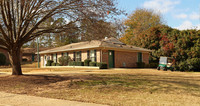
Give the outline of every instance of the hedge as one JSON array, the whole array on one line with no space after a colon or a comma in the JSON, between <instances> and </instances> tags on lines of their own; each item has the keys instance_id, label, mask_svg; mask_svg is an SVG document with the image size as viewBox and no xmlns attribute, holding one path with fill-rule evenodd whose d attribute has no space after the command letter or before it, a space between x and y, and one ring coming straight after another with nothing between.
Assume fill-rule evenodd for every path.
<instances>
[{"instance_id":1,"label":"hedge","mask_svg":"<svg viewBox=\"0 0 200 106\"><path fill-rule=\"evenodd\" d=\"M63 56L58 59L60 64L60 65L64 66L68 65L70 61L72 61L70 57L68 56Z\"/></svg>"},{"instance_id":2,"label":"hedge","mask_svg":"<svg viewBox=\"0 0 200 106\"><path fill-rule=\"evenodd\" d=\"M97 66L101 69L107 69L107 64L105 63L97 63Z\"/></svg>"},{"instance_id":3,"label":"hedge","mask_svg":"<svg viewBox=\"0 0 200 106\"><path fill-rule=\"evenodd\" d=\"M0 53L0 65L5 65L6 63L6 56L2 53Z\"/></svg>"},{"instance_id":4,"label":"hedge","mask_svg":"<svg viewBox=\"0 0 200 106\"><path fill-rule=\"evenodd\" d=\"M86 59L85 61L84 59L84 66L89 66L89 63L92 61L90 59Z\"/></svg>"},{"instance_id":5,"label":"hedge","mask_svg":"<svg viewBox=\"0 0 200 106\"><path fill-rule=\"evenodd\" d=\"M75 65L78 66L84 66L84 62L75 62Z\"/></svg>"},{"instance_id":6,"label":"hedge","mask_svg":"<svg viewBox=\"0 0 200 106\"><path fill-rule=\"evenodd\" d=\"M56 63L56 66L62 66L58 63Z\"/></svg>"},{"instance_id":7,"label":"hedge","mask_svg":"<svg viewBox=\"0 0 200 106\"><path fill-rule=\"evenodd\" d=\"M90 61L89 66L97 66L97 62L91 62Z\"/></svg>"},{"instance_id":8,"label":"hedge","mask_svg":"<svg viewBox=\"0 0 200 106\"><path fill-rule=\"evenodd\" d=\"M46 66L51 66L51 65L53 62L53 60L48 60Z\"/></svg>"},{"instance_id":9,"label":"hedge","mask_svg":"<svg viewBox=\"0 0 200 106\"><path fill-rule=\"evenodd\" d=\"M136 63L138 68L144 68L145 67L145 63L143 62L138 62Z\"/></svg>"},{"instance_id":10,"label":"hedge","mask_svg":"<svg viewBox=\"0 0 200 106\"><path fill-rule=\"evenodd\" d=\"M25 58L21 60L24 62L26 62L29 61Z\"/></svg>"},{"instance_id":11,"label":"hedge","mask_svg":"<svg viewBox=\"0 0 200 106\"><path fill-rule=\"evenodd\" d=\"M191 59L187 59L187 61L183 61L179 62L178 66L175 67L176 70L185 71L195 71L200 72L200 58L193 58Z\"/></svg>"},{"instance_id":12,"label":"hedge","mask_svg":"<svg viewBox=\"0 0 200 106\"><path fill-rule=\"evenodd\" d=\"M67 64L70 66L75 66L75 61L71 61Z\"/></svg>"},{"instance_id":13,"label":"hedge","mask_svg":"<svg viewBox=\"0 0 200 106\"><path fill-rule=\"evenodd\" d=\"M51 65L52 66L56 66L56 63L53 62Z\"/></svg>"},{"instance_id":14,"label":"hedge","mask_svg":"<svg viewBox=\"0 0 200 106\"><path fill-rule=\"evenodd\" d=\"M157 68L159 64L160 63L149 63L149 68Z\"/></svg>"},{"instance_id":15,"label":"hedge","mask_svg":"<svg viewBox=\"0 0 200 106\"><path fill-rule=\"evenodd\" d=\"M70 61L69 64L69 66L84 66L84 62L80 62Z\"/></svg>"}]
</instances>

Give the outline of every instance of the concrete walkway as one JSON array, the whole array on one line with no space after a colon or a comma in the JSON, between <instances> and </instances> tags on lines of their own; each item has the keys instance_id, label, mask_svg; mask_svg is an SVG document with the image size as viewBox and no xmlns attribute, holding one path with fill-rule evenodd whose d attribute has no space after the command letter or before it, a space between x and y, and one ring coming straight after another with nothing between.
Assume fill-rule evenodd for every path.
<instances>
[{"instance_id":1,"label":"concrete walkway","mask_svg":"<svg viewBox=\"0 0 200 106\"><path fill-rule=\"evenodd\" d=\"M23 95L14 94L8 93L0 92L0 106L106 106L104 105L90 103L86 103L73 101L66 100L54 99L39 97Z\"/></svg>"}]
</instances>

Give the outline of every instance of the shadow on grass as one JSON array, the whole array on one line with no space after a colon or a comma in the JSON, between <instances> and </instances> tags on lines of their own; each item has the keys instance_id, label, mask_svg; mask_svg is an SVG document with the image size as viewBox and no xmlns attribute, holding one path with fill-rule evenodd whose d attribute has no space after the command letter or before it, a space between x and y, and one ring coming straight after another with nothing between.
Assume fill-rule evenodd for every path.
<instances>
[{"instance_id":1,"label":"shadow on grass","mask_svg":"<svg viewBox=\"0 0 200 106\"><path fill-rule=\"evenodd\" d=\"M200 79L197 77L174 76L167 76L151 75L137 74L133 75L127 74L114 74L110 75L106 74L98 74L76 75L56 75L52 74L50 75L35 75L13 76L6 76L0 77L0 90L20 90L18 89L24 90L28 92L35 89L39 87L55 87L60 90L68 88L79 89L83 87L87 89L95 88L103 90L105 89L118 91L130 91L134 90L147 92L154 93L164 92L167 93L186 93L195 96L200 97L200 84L199 86ZM61 82L69 82L70 86L66 85L65 84L69 84L68 83L64 83L64 86L58 84Z\"/></svg>"},{"instance_id":2,"label":"shadow on grass","mask_svg":"<svg viewBox=\"0 0 200 106\"><path fill-rule=\"evenodd\" d=\"M179 93L188 94L200 97L200 85L199 83L200 81L198 77L194 78L195 77L176 76L169 76L149 75L141 75L139 74L135 75L123 74L117 75L97 75L99 76L91 75L90 74L91 78L85 81L74 82L75 85L77 85L85 87L92 87L99 86L99 88L104 87L113 88L109 90L112 90L110 91L118 89L119 91L122 90L129 91L133 90L142 91L153 93L157 93L161 92L168 93L174 93L181 94Z\"/></svg>"}]
</instances>

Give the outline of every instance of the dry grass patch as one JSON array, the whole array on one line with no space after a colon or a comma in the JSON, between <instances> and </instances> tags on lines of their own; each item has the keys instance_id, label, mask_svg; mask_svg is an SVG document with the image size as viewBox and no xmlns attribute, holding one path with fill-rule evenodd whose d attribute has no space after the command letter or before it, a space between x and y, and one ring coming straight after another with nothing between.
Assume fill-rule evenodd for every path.
<instances>
[{"instance_id":1,"label":"dry grass patch","mask_svg":"<svg viewBox=\"0 0 200 106\"><path fill-rule=\"evenodd\" d=\"M94 72L92 71L97 69L83 68L22 68L22 72L24 73L37 72L35 73L40 72L58 72L73 71L75 72L78 71L92 72ZM0 72L10 72L11 73L12 72L12 68L0 68Z\"/></svg>"},{"instance_id":2,"label":"dry grass patch","mask_svg":"<svg viewBox=\"0 0 200 106\"><path fill-rule=\"evenodd\" d=\"M95 71L100 73L95 73L84 71L82 73L72 74L68 73L59 75L58 74L44 75L36 75L14 76L8 76L0 77L0 90L3 91L15 93L32 95L53 98L71 100L104 104L113 105L189 105L191 104L196 105L200 105L200 80L199 73L184 73L174 72L176 73L168 72L161 72L145 70L139 70L113 70Z\"/></svg>"}]
</instances>

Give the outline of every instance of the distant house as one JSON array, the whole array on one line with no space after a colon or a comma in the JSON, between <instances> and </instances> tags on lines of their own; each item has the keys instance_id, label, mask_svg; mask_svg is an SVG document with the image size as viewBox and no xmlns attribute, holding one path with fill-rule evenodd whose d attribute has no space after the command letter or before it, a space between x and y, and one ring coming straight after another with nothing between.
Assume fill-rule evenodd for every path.
<instances>
[{"instance_id":1,"label":"distant house","mask_svg":"<svg viewBox=\"0 0 200 106\"><path fill-rule=\"evenodd\" d=\"M22 48L22 59L25 61L32 62L37 61L37 54L34 54L37 52L37 48ZM40 51L46 50L51 48L39 48L39 52Z\"/></svg>"},{"instance_id":2,"label":"distant house","mask_svg":"<svg viewBox=\"0 0 200 106\"><path fill-rule=\"evenodd\" d=\"M22 55L21 56L22 60L27 60L25 61L32 62L37 61L37 54L34 53L38 51L37 50L36 48L22 48L21 51ZM10 63L9 58L8 52L2 49L0 49L0 53L3 53L6 57L6 62L9 63ZM40 48L39 51L50 49L48 48Z\"/></svg>"},{"instance_id":3,"label":"distant house","mask_svg":"<svg viewBox=\"0 0 200 106\"><path fill-rule=\"evenodd\" d=\"M9 63L9 57L8 52L2 49L0 49L0 53L3 53L6 57L6 62Z\"/></svg>"},{"instance_id":4,"label":"distant house","mask_svg":"<svg viewBox=\"0 0 200 106\"><path fill-rule=\"evenodd\" d=\"M84 42L74 43L60 47L55 48L47 50L40 52L41 60L41 66L46 66L47 60L52 60L57 63L58 63L58 58L62 56L69 56L75 61L83 61L86 59L90 59L94 62L103 62L107 63L109 68L132 67L136 67L136 63L139 62L144 62L145 64L149 64L149 52L151 52L151 50L146 49L133 46L127 45L121 42L115 38L108 38L106 39L100 40L96 40L88 41Z\"/></svg>"}]
</instances>

